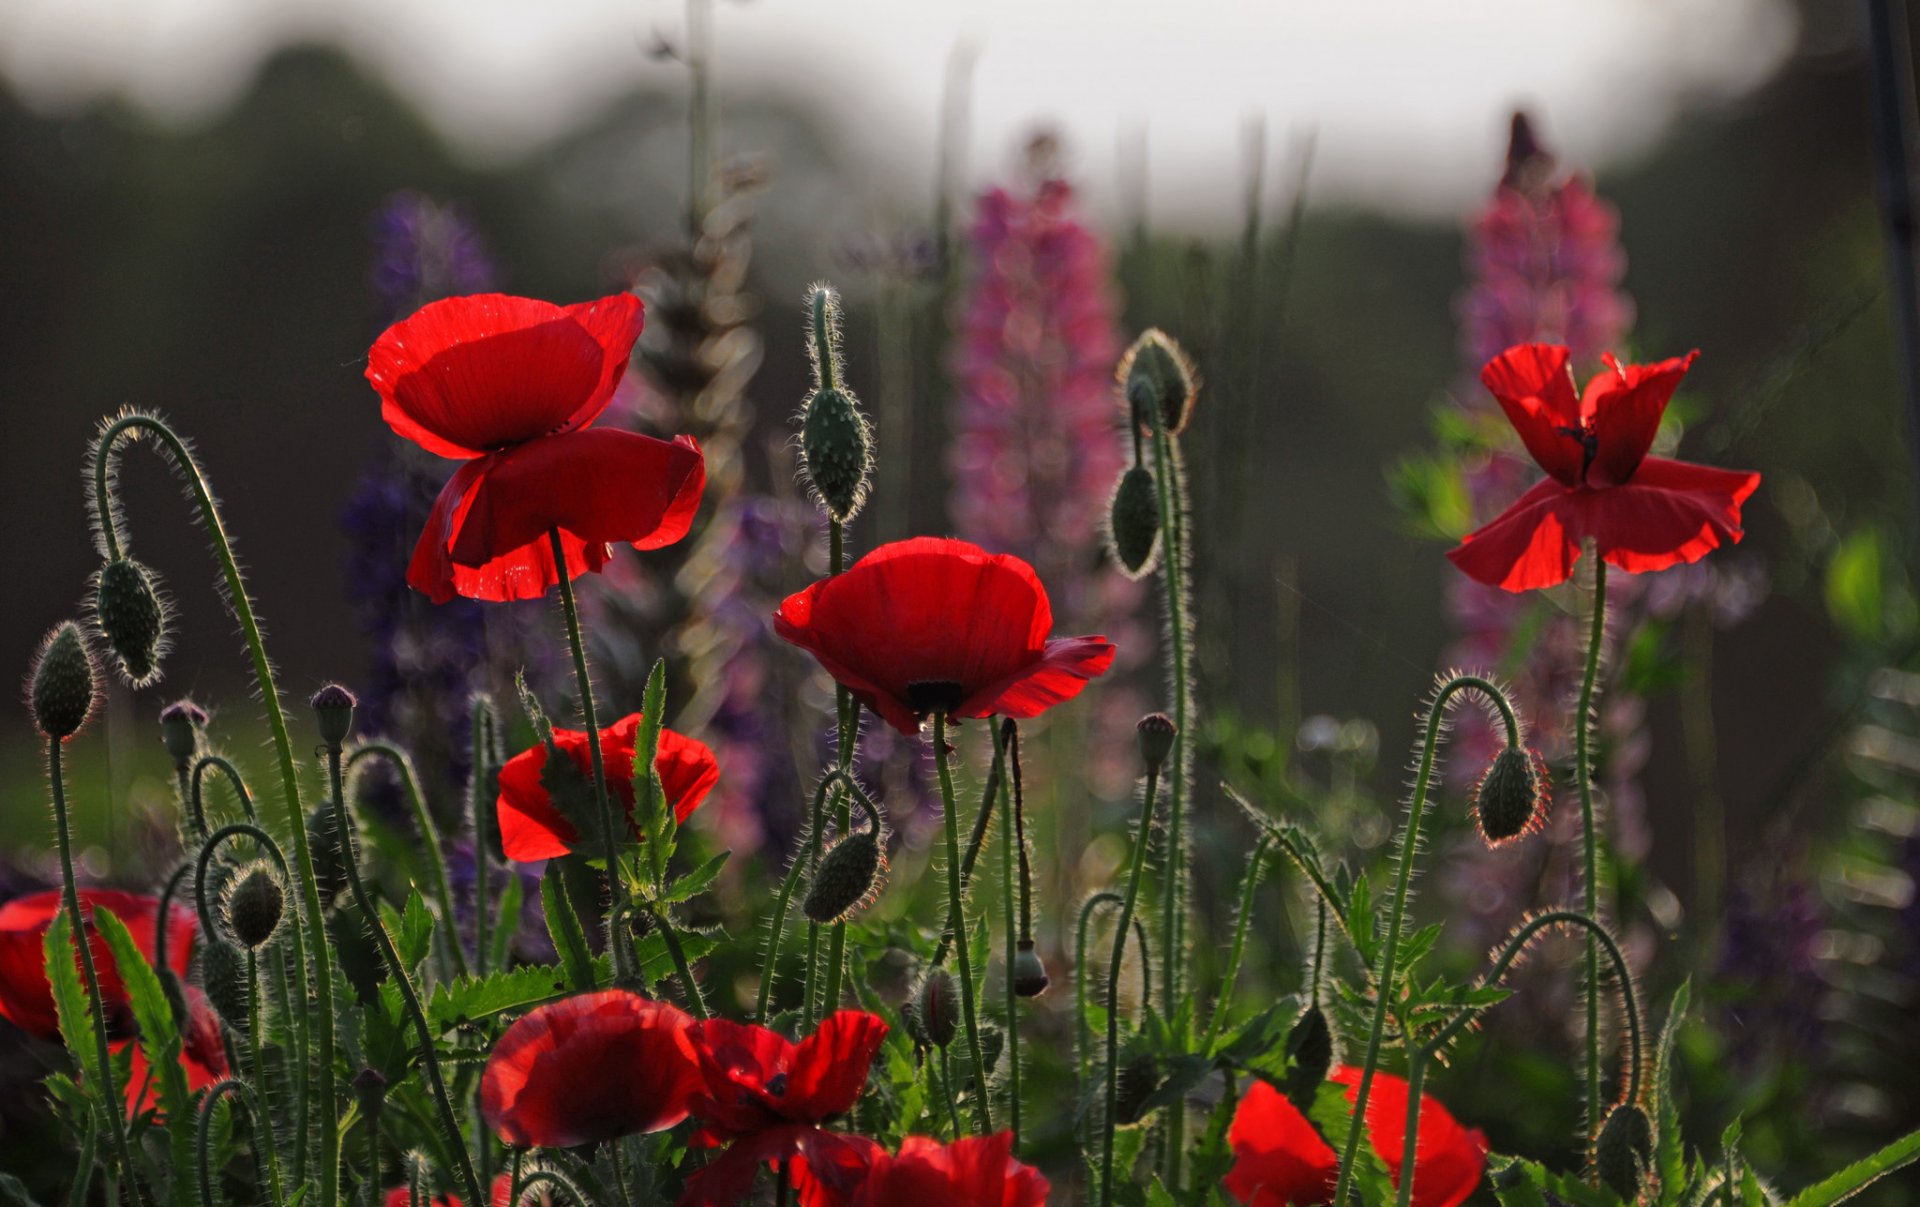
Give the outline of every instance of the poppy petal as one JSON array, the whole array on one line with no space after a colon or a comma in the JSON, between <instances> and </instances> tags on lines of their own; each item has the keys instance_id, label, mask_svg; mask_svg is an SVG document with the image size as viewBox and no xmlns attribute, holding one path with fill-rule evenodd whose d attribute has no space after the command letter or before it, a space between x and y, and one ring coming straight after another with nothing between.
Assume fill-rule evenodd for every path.
<instances>
[{"instance_id":1,"label":"poppy petal","mask_svg":"<svg viewBox=\"0 0 1920 1207\"><path fill-rule=\"evenodd\" d=\"M817 1133L816 1129L804 1126L783 1126L737 1139L720 1155L689 1177L676 1207L735 1207L749 1200L753 1183L763 1165L792 1159L813 1146L809 1142Z\"/></svg>"},{"instance_id":2,"label":"poppy petal","mask_svg":"<svg viewBox=\"0 0 1920 1207\"><path fill-rule=\"evenodd\" d=\"M0 1015L29 1033L50 1040L58 1037L57 1015L45 971L44 937L55 916L65 908L61 890L45 890L13 899L0 906ZM123 1031L130 1023L127 994L105 941L91 926L92 911L103 906L125 924L136 946L150 961L154 958L159 902L155 897L110 889L82 888L78 892L100 986L111 1026ZM186 978L198 930L193 911L175 903L169 911L168 963L179 977Z\"/></svg>"},{"instance_id":3,"label":"poppy petal","mask_svg":"<svg viewBox=\"0 0 1920 1207\"><path fill-rule=\"evenodd\" d=\"M1334 1193L1338 1162L1336 1154L1302 1113L1282 1093L1264 1081L1255 1080L1241 1100L1227 1135L1236 1161L1223 1180L1223 1185L1238 1201L1262 1207L1303 1207L1328 1202Z\"/></svg>"},{"instance_id":4,"label":"poppy petal","mask_svg":"<svg viewBox=\"0 0 1920 1207\"><path fill-rule=\"evenodd\" d=\"M1600 554L1610 563L1632 573L1657 571L1677 564L1696 561L1723 544L1737 543L1742 537L1741 505L1759 486L1760 474L1728 470L1648 456L1628 483L1608 490L1569 493L1562 508L1577 536L1591 536Z\"/></svg>"},{"instance_id":5,"label":"poppy petal","mask_svg":"<svg viewBox=\"0 0 1920 1207\"><path fill-rule=\"evenodd\" d=\"M707 1125L707 1142L717 1142L777 1125L783 1118L768 1087L791 1068L797 1046L769 1028L711 1017L696 1024L694 1036L703 1085L690 1104L691 1112Z\"/></svg>"},{"instance_id":6,"label":"poppy petal","mask_svg":"<svg viewBox=\"0 0 1920 1207\"><path fill-rule=\"evenodd\" d=\"M872 1062L890 1028L879 1016L860 1011L839 1010L821 1022L815 1032L800 1043L793 1054L783 1107L790 1117L819 1121L851 1110L866 1086Z\"/></svg>"},{"instance_id":7,"label":"poppy petal","mask_svg":"<svg viewBox=\"0 0 1920 1207\"><path fill-rule=\"evenodd\" d=\"M1476 1190L1483 1175L1488 1144L1480 1131L1462 1127L1439 1100L1423 1094L1421 1098L1412 1207L1458 1207ZM1409 1084L1399 1077L1376 1071L1369 1093L1365 1122L1370 1143L1398 1187L1404 1162L1405 1126L1409 1101ZM1357 1098L1361 1070L1343 1065L1329 1074L1329 1080L1346 1087L1349 1104Z\"/></svg>"},{"instance_id":8,"label":"poppy petal","mask_svg":"<svg viewBox=\"0 0 1920 1207\"><path fill-rule=\"evenodd\" d=\"M1579 484L1584 464L1584 448L1577 433L1580 426L1580 404L1571 374L1569 349L1559 345L1525 344L1510 348L1494 358L1482 369L1481 382L1496 398L1534 461L1554 478L1569 486ZM1570 436L1565 429L1575 429Z\"/></svg>"},{"instance_id":9,"label":"poppy petal","mask_svg":"<svg viewBox=\"0 0 1920 1207\"><path fill-rule=\"evenodd\" d=\"M1697 349L1682 358L1669 359L1650 366L1620 365L1610 356L1606 357L1607 371L1591 380L1581 406L1596 440L1597 449L1585 476L1587 484L1599 489L1628 483L1652 445L1668 402L1698 355Z\"/></svg>"},{"instance_id":10,"label":"poppy petal","mask_svg":"<svg viewBox=\"0 0 1920 1207\"><path fill-rule=\"evenodd\" d=\"M1458 569L1479 582L1517 592L1554 586L1569 579L1581 551L1577 534L1570 532L1560 504L1571 494L1557 479L1549 477L1530 489L1491 522L1467 536L1446 555Z\"/></svg>"},{"instance_id":11,"label":"poppy petal","mask_svg":"<svg viewBox=\"0 0 1920 1207\"><path fill-rule=\"evenodd\" d=\"M533 1010L512 1025L495 1046L483 1075L481 1111L486 1122L508 1145L564 1147L671 1128L687 1116L689 1100L699 1084L698 1064L691 1037L692 1019L673 1006L617 989L576 995Z\"/></svg>"},{"instance_id":12,"label":"poppy petal","mask_svg":"<svg viewBox=\"0 0 1920 1207\"><path fill-rule=\"evenodd\" d=\"M1041 659L1023 668L1009 679L984 689L953 711L956 717L984 717L999 714L1023 719L1036 716L1047 709L1076 697L1089 681L1109 670L1115 655L1115 646L1101 635L1055 639L1047 642Z\"/></svg>"},{"instance_id":13,"label":"poppy petal","mask_svg":"<svg viewBox=\"0 0 1920 1207\"><path fill-rule=\"evenodd\" d=\"M604 407L626 363L643 322L640 300L624 293L569 310L539 300L496 293L438 300L386 330L371 348L366 376L382 397L382 415L396 433L439 455L465 459L584 425Z\"/></svg>"},{"instance_id":14,"label":"poppy petal","mask_svg":"<svg viewBox=\"0 0 1920 1207\"><path fill-rule=\"evenodd\" d=\"M550 752L546 742L539 742L502 765L496 809L504 853L511 862L532 862L570 854L581 841L580 831L556 808L542 779ZM712 750L703 743L664 727L661 731L654 765L677 821L685 822L702 804L719 780L719 767ZM636 840L639 836L632 814L635 804L632 773L640 714L634 713L601 730L602 758L610 786ZM583 776L591 776L591 750L584 731L555 728L554 743L571 758Z\"/></svg>"}]
</instances>

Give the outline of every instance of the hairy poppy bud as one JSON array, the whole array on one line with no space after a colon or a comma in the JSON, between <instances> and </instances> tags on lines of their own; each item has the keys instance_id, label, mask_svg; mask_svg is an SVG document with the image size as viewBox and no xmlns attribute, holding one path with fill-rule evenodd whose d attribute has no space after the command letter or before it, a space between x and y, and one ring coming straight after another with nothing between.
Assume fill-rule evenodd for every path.
<instances>
[{"instance_id":1,"label":"hairy poppy bud","mask_svg":"<svg viewBox=\"0 0 1920 1207\"><path fill-rule=\"evenodd\" d=\"M1474 811L1479 829L1489 846L1500 846L1536 829L1543 823L1547 805L1547 777L1538 755L1524 748L1508 746L1502 748L1484 774L1475 790Z\"/></svg>"},{"instance_id":2,"label":"hairy poppy bud","mask_svg":"<svg viewBox=\"0 0 1920 1207\"><path fill-rule=\"evenodd\" d=\"M913 1016L919 1038L931 1046L945 1050L954 1040L959 1027L960 1015L956 984L951 974L945 968L933 968L926 973L914 998Z\"/></svg>"},{"instance_id":3,"label":"hairy poppy bud","mask_svg":"<svg viewBox=\"0 0 1920 1207\"><path fill-rule=\"evenodd\" d=\"M801 448L803 470L830 516L844 525L860 511L866 497L871 460L869 426L852 395L839 387L816 390L807 404L802 421Z\"/></svg>"},{"instance_id":4,"label":"hairy poppy bud","mask_svg":"<svg viewBox=\"0 0 1920 1207\"><path fill-rule=\"evenodd\" d=\"M386 1077L376 1069L369 1066L361 1069L352 1080L351 1085L363 1115L369 1118L377 1118L390 1083Z\"/></svg>"},{"instance_id":5,"label":"hairy poppy bud","mask_svg":"<svg viewBox=\"0 0 1920 1207\"><path fill-rule=\"evenodd\" d=\"M1151 1052L1143 1052L1129 1059L1121 1066L1116 1081L1115 1122L1120 1125L1137 1124L1146 1115L1146 1102L1160 1088L1161 1076L1159 1064Z\"/></svg>"},{"instance_id":6,"label":"hairy poppy bud","mask_svg":"<svg viewBox=\"0 0 1920 1207\"><path fill-rule=\"evenodd\" d=\"M94 614L100 631L116 656L123 676L135 686L143 686L157 678L166 624L166 610L155 587L156 575L142 564L129 558L118 558L107 563L98 574Z\"/></svg>"},{"instance_id":7,"label":"hairy poppy bud","mask_svg":"<svg viewBox=\"0 0 1920 1207\"><path fill-rule=\"evenodd\" d=\"M882 861L878 838L872 830L859 830L841 839L828 851L818 866L803 903L803 910L810 920L822 924L832 922L867 902L873 893Z\"/></svg>"},{"instance_id":8,"label":"hairy poppy bud","mask_svg":"<svg viewBox=\"0 0 1920 1207\"><path fill-rule=\"evenodd\" d=\"M331 802L323 802L308 814L306 821L307 838L314 871L315 883L323 900L329 902L345 889L347 882L346 868Z\"/></svg>"},{"instance_id":9,"label":"hairy poppy bud","mask_svg":"<svg viewBox=\"0 0 1920 1207\"><path fill-rule=\"evenodd\" d=\"M1047 989L1050 983L1050 978L1032 940L1020 940L1017 944L1012 971L1013 987L1016 994L1022 997L1037 997Z\"/></svg>"},{"instance_id":10,"label":"hairy poppy bud","mask_svg":"<svg viewBox=\"0 0 1920 1207\"><path fill-rule=\"evenodd\" d=\"M1172 751L1178 730L1175 723L1163 713L1151 713L1142 717L1137 725L1141 755L1149 771L1156 771L1164 764Z\"/></svg>"},{"instance_id":11,"label":"hairy poppy bud","mask_svg":"<svg viewBox=\"0 0 1920 1207\"><path fill-rule=\"evenodd\" d=\"M78 626L67 620L48 633L35 658L30 679L29 701L36 725L47 738L63 740L80 730L91 713L97 689L97 677L92 655Z\"/></svg>"},{"instance_id":12,"label":"hairy poppy bud","mask_svg":"<svg viewBox=\"0 0 1920 1207\"><path fill-rule=\"evenodd\" d=\"M318 690L311 699L310 704L316 716L323 742L330 748L337 748L343 744L352 731L357 699L350 690L337 683L329 683Z\"/></svg>"},{"instance_id":13,"label":"hairy poppy bud","mask_svg":"<svg viewBox=\"0 0 1920 1207\"><path fill-rule=\"evenodd\" d=\"M1646 1113L1634 1103L1621 1103L1612 1109L1605 1120L1595 1143L1594 1154L1595 1169L1602 1181L1624 1199L1631 1201L1637 1196L1644 1169L1652 1163L1652 1128Z\"/></svg>"},{"instance_id":14,"label":"hairy poppy bud","mask_svg":"<svg viewBox=\"0 0 1920 1207\"><path fill-rule=\"evenodd\" d=\"M187 768L199 752L203 730L208 722L208 714L192 700L184 698L165 707L160 714L162 743L178 768Z\"/></svg>"},{"instance_id":15,"label":"hairy poppy bud","mask_svg":"<svg viewBox=\"0 0 1920 1207\"><path fill-rule=\"evenodd\" d=\"M1144 465L1135 464L1121 476L1110 502L1108 533L1111 549L1118 564L1129 578L1138 578L1151 571L1159 539L1160 516L1154 476Z\"/></svg>"},{"instance_id":16,"label":"hairy poppy bud","mask_svg":"<svg viewBox=\"0 0 1920 1207\"><path fill-rule=\"evenodd\" d=\"M226 1025L235 1032L244 1035L248 1032L250 991L248 982L245 957L239 948L216 936L210 936L200 950L200 976L202 986L207 998Z\"/></svg>"},{"instance_id":17,"label":"hairy poppy bud","mask_svg":"<svg viewBox=\"0 0 1920 1207\"><path fill-rule=\"evenodd\" d=\"M275 869L269 864L257 862L243 870L227 892L225 901L227 926L244 947L257 951L271 942L279 926L285 907L285 889Z\"/></svg>"},{"instance_id":18,"label":"hairy poppy bud","mask_svg":"<svg viewBox=\"0 0 1920 1207\"><path fill-rule=\"evenodd\" d=\"M1312 1005L1296 1022L1288 1034L1285 1049L1290 1065L1285 1084L1286 1096L1297 1105L1311 1104L1319 1086L1325 1081L1332 1062L1333 1053L1332 1036L1327 1018L1318 1005Z\"/></svg>"},{"instance_id":19,"label":"hairy poppy bud","mask_svg":"<svg viewBox=\"0 0 1920 1207\"><path fill-rule=\"evenodd\" d=\"M1192 364L1177 342L1158 329L1148 329L1136 341L1121 360L1117 373L1132 411L1134 422L1145 431L1163 430L1170 435L1179 435L1187 426L1197 394L1197 380Z\"/></svg>"}]
</instances>

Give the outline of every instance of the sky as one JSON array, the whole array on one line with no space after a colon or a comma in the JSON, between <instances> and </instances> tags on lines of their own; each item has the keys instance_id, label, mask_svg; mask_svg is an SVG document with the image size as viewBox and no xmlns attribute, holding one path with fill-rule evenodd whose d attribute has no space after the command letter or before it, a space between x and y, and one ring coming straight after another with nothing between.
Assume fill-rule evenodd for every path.
<instances>
[{"instance_id":1,"label":"sky","mask_svg":"<svg viewBox=\"0 0 1920 1207\"><path fill-rule=\"evenodd\" d=\"M1144 144L1155 221L1225 222L1240 204L1248 121L1265 122L1269 187L1285 191L1306 136L1314 138L1313 194L1414 213L1452 214L1481 191L1516 103L1540 112L1551 143L1570 161L1600 168L1643 151L1686 106L1723 103L1762 82L1792 48L1795 17L1781 0L973 0L713 0L714 76L723 113L728 96L796 96L817 105L883 186L930 180L944 79L957 52L972 58L968 173L974 181L1006 168L1038 123L1060 130L1095 205L1116 206L1122 169ZM689 14L684 0L0 0L0 73L33 104L55 110L119 92L165 118L190 122L216 112L244 89L264 56L291 38L318 38L343 44L379 70L477 160L509 160L639 83L681 87L682 69L646 53L658 39L683 40Z\"/></svg>"}]
</instances>

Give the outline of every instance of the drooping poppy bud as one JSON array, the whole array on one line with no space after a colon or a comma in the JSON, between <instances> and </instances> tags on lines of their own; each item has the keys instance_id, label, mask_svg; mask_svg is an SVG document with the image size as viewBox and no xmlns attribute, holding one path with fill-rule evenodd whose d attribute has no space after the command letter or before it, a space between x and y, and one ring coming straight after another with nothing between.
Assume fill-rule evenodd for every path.
<instances>
[{"instance_id":1,"label":"drooping poppy bud","mask_svg":"<svg viewBox=\"0 0 1920 1207\"><path fill-rule=\"evenodd\" d=\"M954 1041L959 1028L960 1008L956 983L951 974L944 968L932 968L923 978L913 1001L913 1018L919 1038L930 1046L944 1050Z\"/></svg>"},{"instance_id":2,"label":"drooping poppy bud","mask_svg":"<svg viewBox=\"0 0 1920 1207\"><path fill-rule=\"evenodd\" d=\"M1544 823L1548 800L1548 777L1538 754L1522 747L1507 746L1502 748L1481 778L1474 795L1474 812L1480 832L1489 846L1498 847L1536 830Z\"/></svg>"},{"instance_id":3,"label":"drooping poppy bud","mask_svg":"<svg viewBox=\"0 0 1920 1207\"><path fill-rule=\"evenodd\" d=\"M1050 978L1032 940L1018 940L1012 971L1014 993L1022 997L1036 997L1045 992L1050 983Z\"/></svg>"},{"instance_id":4,"label":"drooping poppy bud","mask_svg":"<svg viewBox=\"0 0 1920 1207\"><path fill-rule=\"evenodd\" d=\"M1602 1181L1629 1203L1636 1198L1644 1171L1652 1161L1652 1128L1646 1113L1634 1103L1626 1102L1617 1105L1610 1111L1595 1142L1594 1155L1595 1169Z\"/></svg>"},{"instance_id":5,"label":"drooping poppy bud","mask_svg":"<svg viewBox=\"0 0 1920 1207\"><path fill-rule=\"evenodd\" d=\"M1197 378L1191 362L1177 342L1157 328L1150 328L1141 335L1123 357L1117 371L1136 425L1145 431L1162 430L1171 435L1178 436L1187 426L1197 394Z\"/></svg>"},{"instance_id":6,"label":"drooping poppy bud","mask_svg":"<svg viewBox=\"0 0 1920 1207\"><path fill-rule=\"evenodd\" d=\"M883 859L877 835L873 830L859 830L841 839L822 858L803 903L803 910L810 920L822 924L835 921L869 901L873 895Z\"/></svg>"},{"instance_id":7,"label":"drooping poppy bud","mask_svg":"<svg viewBox=\"0 0 1920 1207\"><path fill-rule=\"evenodd\" d=\"M178 769L184 769L190 766L200 750L202 736L209 719L207 712L190 699L184 698L165 707L160 714L162 743Z\"/></svg>"},{"instance_id":8,"label":"drooping poppy bud","mask_svg":"<svg viewBox=\"0 0 1920 1207\"><path fill-rule=\"evenodd\" d=\"M97 692L97 674L92 655L78 626L67 620L48 633L35 658L30 679L29 700L35 723L45 737L63 741L78 731L90 715Z\"/></svg>"},{"instance_id":9,"label":"drooping poppy bud","mask_svg":"<svg viewBox=\"0 0 1920 1207\"><path fill-rule=\"evenodd\" d=\"M1110 502L1108 536L1115 561L1129 578L1139 578L1152 571L1159 542L1160 517L1155 480L1151 471L1141 464L1135 464L1121 476Z\"/></svg>"},{"instance_id":10,"label":"drooping poppy bud","mask_svg":"<svg viewBox=\"0 0 1920 1207\"><path fill-rule=\"evenodd\" d=\"M1325 1014L1317 1004L1309 1007L1288 1033L1285 1048L1290 1064L1285 1086L1287 1097L1303 1109L1311 1104L1319 1086L1325 1081L1332 1064L1333 1052L1332 1034Z\"/></svg>"},{"instance_id":11,"label":"drooping poppy bud","mask_svg":"<svg viewBox=\"0 0 1920 1207\"><path fill-rule=\"evenodd\" d=\"M1142 717L1137 725L1142 758L1150 772L1158 770L1171 754L1178 731L1172 719L1163 713L1151 713Z\"/></svg>"},{"instance_id":12,"label":"drooping poppy bud","mask_svg":"<svg viewBox=\"0 0 1920 1207\"><path fill-rule=\"evenodd\" d=\"M338 683L329 683L318 690L311 699L310 703L316 717L323 741L329 748L339 748L352 732L357 699L351 691Z\"/></svg>"},{"instance_id":13,"label":"drooping poppy bud","mask_svg":"<svg viewBox=\"0 0 1920 1207\"><path fill-rule=\"evenodd\" d=\"M226 894L226 922L235 937L246 948L258 951L272 941L284 913L285 889L275 869L269 864L256 862L242 871Z\"/></svg>"},{"instance_id":14,"label":"drooping poppy bud","mask_svg":"<svg viewBox=\"0 0 1920 1207\"><path fill-rule=\"evenodd\" d=\"M202 987L209 1001L225 1024L237 1034L246 1035L248 1031L250 991L245 958L241 949L217 936L209 936L200 953L200 975Z\"/></svg>"},{"instance_id":15,"label":"drooping poppy bud","mask_svg":"<svg viewBox=\"0 0 1920 1207\"><path fill-rule=\"evenodd\" d=\"M156 587L156 575L142 564L129 558L118 558L107 563L99 572L96 589L95 612L98 627L117 659L122 676L135 687L144 686L157 678L164 645L167 612Z\"/></svg>"}]
</instances>

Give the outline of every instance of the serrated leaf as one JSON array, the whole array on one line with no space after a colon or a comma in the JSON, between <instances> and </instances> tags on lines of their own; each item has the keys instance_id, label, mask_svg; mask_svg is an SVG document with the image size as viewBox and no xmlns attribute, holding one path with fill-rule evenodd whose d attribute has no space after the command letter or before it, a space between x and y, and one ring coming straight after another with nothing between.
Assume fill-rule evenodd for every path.
<instances>
[{"instance_id":1,"label":"serrated leaf","mask_svg":"<svg viewBox=\"0 0 1920 1207\"><path fill-rule=\"evenodd\" d=\"M1802 1191L1788 1202L1788 1207L1824 1207L1845 1200L1880 1178L1920 1159L1920 1130L1908 1134L1865 1158L1846 1167L1813 1186Z\"/></svg>"},{"instance_id":2,"label":"serrated leaf","mask_svg":"<svg viewBox=\"0 0 1920 1207\"><path fill-rule=\"evenodd\" d=\"M635 950L641 976L650 987L656 985L674 975L677 971L663 936L657 931L651 931L635 942ZM677 930L682 952L689 964L708 955L717 948L718 942L714 935L697 931Z\"/></svg>"},{"instance_id":3,"label":"serrated leaf","mask_svg":"<svg viewBox=\"0 0 1920 1207\"><path fill-rule=\"evenodd\" d=\"M167 1129L173 1169L180 1172L172 1186L174 1201L184 1207L192 1202L192 1180L184 1174L193 1158L192 1105L182 1057L182 1042L173 1012L162 983L122 921L104 907L94 907L93 927L108 945L139 1030L139 1044L151 1072L158 1076L158 1105L175 1125Z\"/></svg>"},{"instance_id":4,"label":"serrated leaf","mask_svg":"<svg viewBox=\"0 0 1920 1207\"><path fill-rule=\"evenodd\" d=\"M731 851L727 850L713 856L693 871L675 879L657 899L662 902L671 903L683 902L705 891L715 880L731 856Z\"/></svg>"},{"instance_id":5,"label":"serrated leaf","mask_svg":"<svg viewBox=\"0 0 1920 1207\"><path fill-rule=\"evenodd\" d=\"M564 995L568 988L563 970L555 966L529 965L480 977L462 977L434 986L427 1004L428 1021L436 1033L512 1011L522 1011Z\"/></svg>"},{"instance_id":6,"label":"serrated leaf","mask_svg":"<svg viewBox=\"0 0 1920 1207\"><path fill-rule=\"evenodd\" d=\"M649 673L641 710L641 720L635 735L633 766L623 771L632 778L635 803L634 814L636 825L645 843L649 845L648 857L658 879L672 856L677 840L677 819L667 804L656 764L666 696L664 659L657 659Z\"/></svg>"},{"instance_id":7,"label":"serrated leaf","mask_svg":"<svg viewBox=\"0 0 1920 1207\"><path fill-rule=\"evenodd\" d=\"M410 890L403 912L397 913L384 900L378 903L379 912L403 964L410 974L416 974L421 964L431 952L434 918L419 890Z\"/></svg>"},{"instance_id":8,"label":"serrated leaf","mask_svg":"<svg viewBox=\"0 0 1920 1207\"><path fill-rule=\"evenodd\" d=\"M1308 1116L1337 1155L1343 1152L1354 1113L1343 1086L1326 1081L1317 1090ZM1371 1144L1363 1136L1355 1149L1352 1184L1359 1191L1360 1201L1370 1204L1386 1204L1394 1201L1395 1191L1390 1175Z\"/></svg>"},{"instance_id":9,"label":"serrated leaf","mask_svg":"<svg viewBox=\"0 0 1920 1207\"><path fill-rule=\"evenodd\" d=\"M1521 1171L1534 1187L1561 1200L1570 1207L1617 1207L1619 1199L1611 1190L1589 1186L1579 1178L1556 1173L1533 1161L1525 1159L1516 1159L1507 1169Z\"/></svg>"},{"instance_id":10,"label":"serrated leaf","mask_svg":"<svg viewBox=\"0 0 1920 1207\"><path fill-rule=\"evenodd\" d=\"M541 882L541 901L548 930L562 963L568 987L576 992L592 989L596 984L591 956L585 937L562 882L563 873L558 860L549 861Z\"/></svg>"},{"instance_id":11,"label":"serrated leaf","mask_svg":"<svg viewBox=\"0 0 1920 1207\"><path fill-rule=\"evenodd\" d=\"M1213 1062L1200 1056L1182 1055L1165 1062L1162 1066L1162 1076L1159 1086L1143 1100L1139 1110L1143 1115L1181 1100L1202 1083L1214 1070Z\"/></svg>"},{"instance_id":12,"label":"serrated leaf","mask_svg":"<svg viewBox=\"0 0 1920 1207\"><path fill-rule=\"evenodd\" d=\"M63 908L55 914L44 937L44 965L55 1006L60 1033L84 1081L89 1085L97 1085L101 1076L89 1001L83 986L68 913Z\"/></svg>"},{"instance_id":13,"label":"serrated leaf","mask_svg":"<svg viewBox=\"0 0 1920 1207\"><path fill-rule=\"evenodd\" d=\"M1402 938L1396 960L1398 967L1406 972L1409 980L1412 969L1433 949L1442 932L1443 924L1435 923Z\"/></svg>"},{"instance_id":14,"label":"serrated leaf","mask_svg":"<svg viewBox=\"0 0 1920 1207\"><path fill-rule=\"evenodd\" d=\"M1675 991L1656 1048L1654 1077L1655 1111L1655 1167L1662 1184L1679 1186L1685 1179L1685 1162L1678 1107L1674 1100L1672 1055L1680 1027L1690 1003L1690 980L1683 982Z\"/></svg>"},{"instance_id":15,"label":"serrated leaf","mask_svg":"<svg viewBox=\"0 0 1920 1207\"><path fill-rule=\"evenodd\" d=\"M603 819L590 772L583 772L570 756L549 738L547 742L547 756L540 772L540 784L554 808L572 825L581 837L583 850L592 852L597 857L603 854Z\"/></svg>"}]
</instances>

